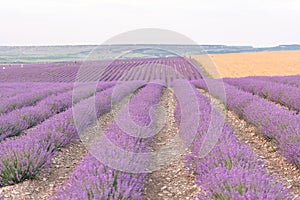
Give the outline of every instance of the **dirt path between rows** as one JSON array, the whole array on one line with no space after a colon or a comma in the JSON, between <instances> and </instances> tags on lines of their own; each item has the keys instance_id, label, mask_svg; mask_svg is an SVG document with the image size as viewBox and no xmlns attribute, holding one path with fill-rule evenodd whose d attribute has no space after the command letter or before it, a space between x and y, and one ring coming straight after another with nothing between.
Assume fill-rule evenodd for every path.
<instances>
[{"instance_id":1,"label":"dirt path between rows","mask_svg":"<svg viewBox=\"0 0 300 200\"><path fill-rule=\"evenodd\" d=\"M143 200L176 200L193 199L197 199L197 195L201 189L194 182L194 176L190 174L188 170L184 165L184 155L178 155L179 159L175 160L168 165L165 166L158 170L148 174L145 183L145 188L143 192ZM154 141L151 147L153 151L155 151L161 148L166 146L166 144L175 144L173 151L175 152L183 146L180 139L176 137L178 131L178 127L175 121L174 117L175 101L173 97L173 93L168 90L164 90L161 100L160 104L167 110L167 116L166 123L163 129L155 136Z\"/></svg>"}]
</instances>

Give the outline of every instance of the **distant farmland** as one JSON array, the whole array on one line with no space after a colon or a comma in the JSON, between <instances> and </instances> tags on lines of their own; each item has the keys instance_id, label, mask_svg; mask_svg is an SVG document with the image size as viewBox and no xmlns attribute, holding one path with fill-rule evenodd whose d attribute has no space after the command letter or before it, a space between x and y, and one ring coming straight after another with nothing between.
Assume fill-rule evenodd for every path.
<instances>
[{"instance_id":1,"label":"distant farmland","mask_svg":"<svg viewBox=\"0 0 300 200\"><path fill-rule=\"evenodd\" d=\"M255 76L272 76L295 75L300 74L300 51L280 51L276 52L264 52L244 53L222 54L210 54L211 61L207 56L199 55L193 57L204 66L206 70L215 77L218 77L214 68L214 63L218 70L221 77L232 77ZM212 61L215 63L210 62Z\"/></svg>"}]
</instances>

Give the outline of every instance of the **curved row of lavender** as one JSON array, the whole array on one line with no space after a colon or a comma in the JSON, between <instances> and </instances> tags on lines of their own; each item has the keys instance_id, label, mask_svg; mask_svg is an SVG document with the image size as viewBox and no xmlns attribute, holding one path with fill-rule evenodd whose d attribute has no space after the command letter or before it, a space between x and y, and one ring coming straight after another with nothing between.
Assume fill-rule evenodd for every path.
<instances>
[{"instance_id":1,"label":"curved row of lavender","mask_svg":"<svg viewBox=\"0 0 300 200\"><path fill-rule=\"evenodd\" d=\"M37 64L11 65L6 65L4 69L0 69L0 82L75 82L77 73L81 67L86 69L86 73L85 76L93 76L95 72L100 73L96 77L101 77L101 81L113 81L120 80L118 81L133 80L150 80L159 79L164 80L169 78L176 79L177 74L169 73L168 69L160 65L162 65L171 67L187 79L192 80L201 78L201 75L189 59L181 57L172 57L168 58L154 58L132 59L117 59L113 61L99 61L75 62ZM143 69L134 75L132 72L138 72L134 68ZM161 76L161 72L165 73L165 77ZM127 74L125 78L123 74Z\"/></svg>"},{"instance_id":2,"label":"curved row of lavender","mask_svg":"<svg viewBox=\"0 0 300 200\"><path fill-rule=\"evenodd\" d=\"M30 87L32 91L27 91L29 90L25 88L26 92L21 92L17 91L15 92L19 92L14 96L7 98L0 102L0 116L7 113L17 109L19 109L23 107L35 105L37 103L41 100L51 95L56 95L73 89L73 85L69 84L70 83L60 84L62 83L58 84L50 83L52 84L42 84L42 88L40 84L33 84L32 85L27 87ZM22 85L22 83L19 84ZM22 90L24 90L23 87Z\"/></svg>"},{"instance_id":3,"label":"curved row of lavender","mask_svg":"<svg viewBox=\"0 0 300 200\"><path fill-rule=\"evenodd\" d=\"M296 87L300 87L300 75L291 75L289 76L259 76L251 77L250 75L250 78L254 78L258 80L261 80L273 82L284 84Z\"/></svg>"},{"instance_id":4,"label":"curved row of lavender","mask_svg":"<svg viewBox=\"0 0 300 200\"><path fill-rule=\"evenodd\" d=\"M289 199L288 191L282 184L277 182L275 177L268 175L263 163L259 161L257 156L252 152L249 146L239 143L235 135L227 123L224 125L221 135L217 138L218 142L209 153L209 154L204 157L199 155L205 137L208 137L207 132L210 125L212 125L211 120L212 120L211 115L215 115L216 119L220 118L221 116L211 105L209 99L195 89L195 93L197 97L199 109L201 112L198 127L197 135L191 146L191 153L188 153L185 157L185 164L195 173L196 183L201 187L201 191L197 198L202 199L257 199L261 200L268 199ZM181 108L182 105L177 104L174 115L177 123L180 124Z\"/></svg>"},{"instance_id":5,"label":"curved row of lavender","mask_svg":"<svg viewBox=\"0 0 300 200\"><path fill-rule=\"evenodd\" d=\"M5 140L0 144L0 186L13 184L21 182L27 179L32 179L39 173L41 169L49 166L51 160L58 148L62 147L71 142L78 137L77 129L76 129L73 118L74 107L54 116L32 129L25 135ZM110 111L111 107L111 102L109 98L111 96L113 89L111 83L104 83L98 86L104 91L96 93L95 98L95 103L97 110L97 116L99 116ZM89 99L81 100L78 104L74 105L76 109L84 109L93 102L93 98L87 98ZM88 118L80 119L88 124L91 123Z\"/></svg>"},{"instance_id":6,"label":"curved row of lavender","mask_svg":"<svg viewBox=\"0 0 300 200\"><path fill-rule=\"evenodd\" d=\"M295 113L276 106L272 103L267 101L264 99L252 94L238 89L230 85L225 83L226 97L227 101L226 106L230 109L240 117L244 119L249 123L253 125L257 128L258 132L269 138L274 140L279 148L279 152L284 155L286 159L290 162L296 164L300 169L300 126L299 122L300 120L300 116ZM208 89L204 81L203 80L191 81L195 86L205 90L209 90ZM212 95L218 98L218 93L215 91L209 91L211 95ZM205 81L210 82L212 83L219 80L207 80Z\"/></svg>"},{"instance_id":7,"label":"curved row of lavender","mask_svg":"<svg viewBox=\"0 0 300 200\"><path fill-rule=\"evenodd\" d=\"M278 103L296 111L300 112L300 88L295 87L279 83L267 81L258 80L254 78L225 78L224 81L242 90L252 93L269 100Z\"/></svg>"},{"instance_id":8,"label":"curved row of lavender","mask_svg":"<svg viewBox=\"0 0 300 200\"><path fill-rule=\"evenodd\" d=\"M57 191L57 195L52 199L60 200L83 199L141 199L141 195L143 188L143 184L146 174L144 173L135 173L137 174L123 172L109 167L97 160L92 154L88 154L77 166L69 180ZM141 126L146 126L152 121L148 115L151 106L157 104L159 102L162 90L162 86L154 84L148 84L135 96L131 100L129 105L130 115L134 121ZM104 133L110 141L126 151L137 152L144 152L150 139L143 139L130 136L119 128L115 120L109 126ZM111 155L111 151L102 153L108 153L107 157L112 155L111 159L115 159L121 165L125 165L129 167L137 163L132 163L126 158L122 158L118 157L118 153ZM96 151L104 151L97 145L106 145L103 143L99 144L96 142L92 148L96 148Z\"/></svg>"},{"instance_id":9,"label":"curved row of lavender","mask_svg":"<svg viewBox=\"0 0 300 200\"><path fill-rule=\"evenodd\" d=\"M23 131L36 125L44 121L50 117L66 110L72 106L72 101L76 103L77 102L94 94L86 87L90 86L81 86L76 90L80 94L77 100L73 98L73 90L68 91L63 93L54 94L44 99L33 106L25 107L13 111L7 114L0 115L0 141L6 138L19 135ZM109 82L108 84L103 84L98 87L98 91L105 89L112 86Z\"/></svg>"}]
</instances>

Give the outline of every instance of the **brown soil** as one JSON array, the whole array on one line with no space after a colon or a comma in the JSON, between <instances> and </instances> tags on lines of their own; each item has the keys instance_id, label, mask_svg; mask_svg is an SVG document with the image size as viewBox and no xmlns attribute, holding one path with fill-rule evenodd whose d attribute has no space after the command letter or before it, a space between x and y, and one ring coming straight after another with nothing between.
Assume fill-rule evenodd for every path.
<instances>
[{"instance_id":1,"label":"brown soil","mask_svg":"<svg viewBox=\"0 0 300 200\"><path fill-rule=\"evenodd\" d=\"M281 51L277 52L266 52L244 53L222 54L200 55L196 55L192 57L203 65L207 72L216 78L223 77L232 77L255 76L261 75L272 76L277 75L279 76L300 74L300 51Z\"/></svg>"},{"instance_id":2,"label":"brown soil","mask_svg":"<svg viewBox=\"0 0 300 200\"><path fill-rule=\"evenodd\" d=\"M184 165L183 159L184 159L183 155L177 154L178 159L174 159L174 161L158 170L151 173L147 176L145 183L145 189L143 192L143 199L148 200L169 200L197 199L197 195L201 189L194 183L194 176L190 174L188 170ZM178 128L173 115L175 107L175 101L173 95L170 91L165 90L162 96L161 100L161 104L167 111L167 122L162 130L156 135L152 146L152 150L155 151L166 145L171 143L175 145L173 150L170 151L179 153L178 149L183 146L180 139L176 137L178 132Z\"/></svg>"}]
</instances>

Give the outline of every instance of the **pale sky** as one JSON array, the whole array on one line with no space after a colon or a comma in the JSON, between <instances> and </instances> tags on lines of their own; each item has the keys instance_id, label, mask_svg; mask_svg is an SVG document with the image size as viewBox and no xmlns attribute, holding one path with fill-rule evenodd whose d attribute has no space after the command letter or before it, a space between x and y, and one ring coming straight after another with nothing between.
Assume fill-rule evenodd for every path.
<instances>
[{"instance_id":1,"label":"pale sky","mask_svg":"<svg viewBox=\"0 0 300 200\"><path fill-rule=\"evenodd\" d=\"M151 0L147 1L143 0L0 0L0 46L5 45L45 45L86 44L101 44L112 37L121 33L141 28L153 28L168 29L182 34L201 44L251 45L258 46L274 46L280 44L300 44L300 0Z\"/></svg>"}]
</instances>

